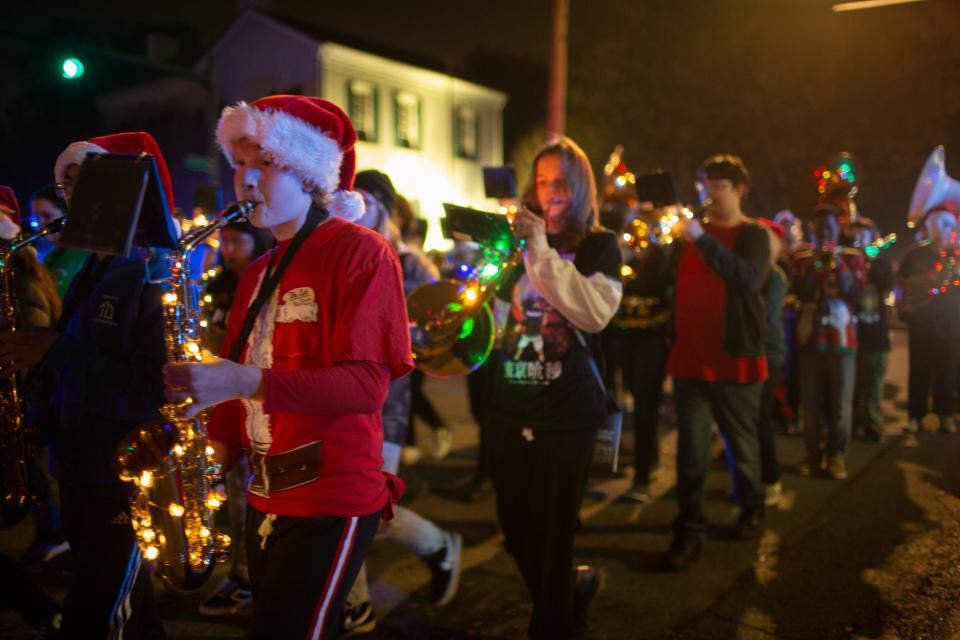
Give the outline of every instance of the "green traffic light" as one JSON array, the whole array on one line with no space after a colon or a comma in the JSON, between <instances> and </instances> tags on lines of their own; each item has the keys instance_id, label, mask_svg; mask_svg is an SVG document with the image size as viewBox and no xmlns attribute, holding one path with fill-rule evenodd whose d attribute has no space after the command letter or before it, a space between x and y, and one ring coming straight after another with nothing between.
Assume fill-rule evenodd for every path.
<instances>
[{"instance_id":1,"label":"green traffic light","mask_svg":"<svg viewBox=\"0 0 960 640\"><path fill-rule=\"evenodd\" d=\"M62 77L66 79L76 79L81 77L84 73L84 66L80 60L74 57L70 57L63 60L61 70L62 68Z\"/></svg>"}]
</instances>

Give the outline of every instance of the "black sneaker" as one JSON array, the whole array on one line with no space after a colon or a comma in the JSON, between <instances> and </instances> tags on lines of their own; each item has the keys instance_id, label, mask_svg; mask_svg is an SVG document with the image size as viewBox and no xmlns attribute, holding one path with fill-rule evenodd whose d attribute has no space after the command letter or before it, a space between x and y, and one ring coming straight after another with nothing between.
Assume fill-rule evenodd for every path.
<instances>
[{"instance_id":1,"label":"black sneaker","mask_svg":"<svg viewBox=\"0 0 960 640\"><path fill-rule=\"evenodd\" d=\"M233 577L227 576L211 594L206 597L199 607L199 612L205 615L216 616L231 614L251 605L253 601L252 592L248 583L239 580Z\"/></svg>"},{"instance_id":2,"label":"black sneaker","mask_svg":"<svg viewBox=\"0 0 960 640\"><path fill-rule=\"evenodd\" d=\"M458 533L444 532L446 542L443 548L425 559L428 564L432 574L431 587L431 596L435 606L442 606L450 602L456 594L459 582L461 567L462 535Z\"/></svg>"},{"instance_id":3,"label":"black sneaker","mask_svg":"<svg viewBox=\"0 0 960 640\"><path fill-rule=\"evenodd\" d=\"M574 599L575 607L582 608L586 608L599 591L601 584L601 578L596 569L588 565L579 565L576 569Z\"/></svg>"},{"instance_id":4,"label":"black sneaker","mask_svg":"<svg viewBox=\"0 0 960 640\"><path fill-rule=\"evenodd\" d=\"M576 566L574 593L573 625L576 630L583 630L587 627L589 606L601 587L601 578L599 574L594 568L587 565Z\"/></svg>"},{"instance_id":5,"label":"black sneaker","mask_svg":"<svg viewBox=\"0 0 960 640\"><path fill-rule=\"evenodd\" d=\"M368 633L374 630L376 626L376 615L370 601L351 607L344 606L340 616L340 632L339 639L344 639Z\"/></svg>"},{"instance_id":6,"label":"black sneaker","mask_svg":"<svg viewBox=\"0 0 960 640\"><path fill-rule=\"evenodd\" d=\"M729 535L731 539L738 540L747 540L756 538L760 536L763 530L763 522L764 510L760 508L750 508L741 510L731 528Z\"/></svg>"},{"instance_id":7,"label":"black sneaker","mask_svg":"<svg viewBox=\"0 0 960 640\"><path fill-rule=\"evenodd\" d=\"M689 542L679 538L674 538L666 555L666 566L667 570L675 572L684 571L694 564L700 559L702 548L702 542Z\"/></svg>"}]
</instances>

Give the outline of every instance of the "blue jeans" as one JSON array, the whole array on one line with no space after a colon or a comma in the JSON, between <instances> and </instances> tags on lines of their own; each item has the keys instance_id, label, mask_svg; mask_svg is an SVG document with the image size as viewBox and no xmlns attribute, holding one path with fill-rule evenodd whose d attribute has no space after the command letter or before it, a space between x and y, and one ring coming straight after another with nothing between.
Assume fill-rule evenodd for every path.
<instances>
[{"instance_id":1,"label":"blue jeans","mask_svg":"<svg viewBox=\"0 0 960 640\"><path fill-rule=\"evenodd\" d=\"M703 501L712 448L712 424L716 422L725 441L729 467L734 478L734 495L742 511L763 508L763 490L760 478L759 444L757 432L760 399L763 382L740 384L718 381L674 380L674 391L678 421L677 488L679 512L674 524L675 537L690 542L700 542L706 537L706 522L703 513Z\"/></svg>"}]
</instances>

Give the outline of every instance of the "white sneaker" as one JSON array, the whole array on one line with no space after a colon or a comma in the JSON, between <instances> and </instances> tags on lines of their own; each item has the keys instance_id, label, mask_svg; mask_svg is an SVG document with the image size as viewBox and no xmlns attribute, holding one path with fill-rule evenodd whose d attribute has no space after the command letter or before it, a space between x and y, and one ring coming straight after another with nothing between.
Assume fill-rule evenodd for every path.
<instances>
[{"instance_id":1,"label":"white sneaker","mask_svg":"<svg viewBox=\"0 0 960 640\"><path fill-rule=\"evenodd\" d=\"M339 640L342 640L371 632L376 628L377 621L375 612L370 602L364 602L354 607L344 606L340 618L340 631Z\"/></svg>"},{"instance_id":2,"label":"white sneaker","mask_svg":"<svg viewBox=\"0 0 960 640\"><path fill-rule=\"evenodd\" d=\"M420 449L415 446L404 446L402 452L402 461L404 465L409 466L416 464L421 459L422 455Z\"/></svg>"},{"instance_id":3,"label":"white sneaker","mask_svg":"<svg viewBox=\"0 0 960 640\"><path fill-rule=\"evenodd\" d=\"M768 507L774 507L779 505L782 494L782 483L779 481L772 484L764 484L764 505Z\"/></svg>"},{"instance_id":4,"label":"white sneaker","mask_svg":"<svg viewBox=\"0 0 960 640\"><path fill-rule=\"evenodd\" d=\"M940 431L943 433L953 434L957 432L957 428L955 420L952 415L945 415L940 417Z\"/></svg>"},{"instance_id":5,"label":"white sneaker","mask_svg":"<svg viewBox=\"0 0 960 640\"><path fill-rule=\"evenodd\" d=\"M461 569L461 554L463 543L461 534L444 531L445 543L443 548L425 559L431 571L432 576L431 585L431 595L434 606L442 606L448 604L457 593Z\"/></svg>"},{"instance_id":6,"label":"white sneaker","mask_svg":"<svg viewBox=\"0 0 960 640\"><path fill-rule=\"evenodd\" d=\"M435 430L434 435L435 444L434 445L433 457L437 460L442 460L448 455L452 447L452 431L446 427L440 427Z\"/></svg>"}]
</instances>

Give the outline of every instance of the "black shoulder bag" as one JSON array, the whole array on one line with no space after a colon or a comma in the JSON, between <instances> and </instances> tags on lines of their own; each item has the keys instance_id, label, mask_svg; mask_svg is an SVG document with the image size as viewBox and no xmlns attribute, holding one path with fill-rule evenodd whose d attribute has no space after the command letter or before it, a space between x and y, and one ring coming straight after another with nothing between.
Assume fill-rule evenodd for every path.
<instances>
[{"instance_id":1,"label":"black shoulder bag","mask_svg":"<svg viewBox=\"0 0 960 640\"><path fill-rule=\"evenodd\" d=\"M614 473L618 471L619 452L622 430L622 411L613 395L612 391L607 389L593 354L582 333L577 327L570 325L586 352L591 370L605 398L606 404L606 418L603 426L598 429L596 434L593 455L593 466L598 469L609 469Z\"/></svg>"}]
</instances>

